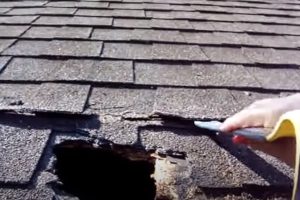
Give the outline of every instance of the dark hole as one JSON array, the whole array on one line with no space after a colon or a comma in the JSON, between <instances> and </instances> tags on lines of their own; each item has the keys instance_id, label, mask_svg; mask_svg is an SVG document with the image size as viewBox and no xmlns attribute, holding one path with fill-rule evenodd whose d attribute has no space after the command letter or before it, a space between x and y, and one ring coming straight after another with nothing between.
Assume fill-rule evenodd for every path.
<instances>
[{"instance_id":1,"label":"dark hole","mask_svg":"<svg viewBox=\"0 0 300 200\"><path fill-rule=\"evenodd\" d=\"M57 160L55 166L56 173L62 183L62 190L75 196L82 200L92 200L96 199L111 200L124 199L151 200L155 199L155 194L156 190L155 181L151 177L154 171L154 158L151 157L149 153L144 150L138 149L134 149L130 146L114 145L106 145L95 148L89 143L85 141L67 141L55 146L54 150Z\"/></svg>"}]
</instances>

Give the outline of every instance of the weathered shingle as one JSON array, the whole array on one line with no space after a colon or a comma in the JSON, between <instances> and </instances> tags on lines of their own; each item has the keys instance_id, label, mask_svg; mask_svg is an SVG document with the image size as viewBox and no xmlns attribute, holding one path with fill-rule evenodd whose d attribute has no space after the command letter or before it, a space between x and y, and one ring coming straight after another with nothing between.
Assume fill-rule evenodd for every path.
<instances>
[{"instance_id":1,"label":"weathered shingle","mask_svg":"<svg viewBox=\"0 0 300 200\"><path fill-rule=\"evenodd\" d=\"M88 38L92 30L92 28L84 27L48 27L42 26L44 27L32 27L28 30L26 32L23 36L23 37L28 38L45 38L49 39L62 38Z\"/></svg>"},{"instance_id":2,"label":"weathered shingle","mask_svg":"<svg viewBox=\"0 0 300 200\"><path fill-rule=\"evenodd\" d=\"M151 22L151 27L156 28L174 29L181 30L189 30L193 29L193 28L191 24L188 20L168 20L156 19L152 19Z\"/></svg>"},{"instance_id":3,"label":"weathered shingle","mask_svg":"<svg viewBox=\"0 0 300 200\"><path fill-rule=\"evenodd\" d=\"M4 25L0 26L0 37L18 37L23 33L30 27L28 26L9 26Z\"/></svg>"},{"instance_id":4,"label":"weathered shingle","mask_svg":"<svg viewBox=\"0 0 300 200\"><path fill-rule=\"evenodd\" d=\"M1 145L0 150L1 157L0 168L0 182L8 182L21 184L25 184L30 182L45 147L47 143L50 132L49 130L38 130L27 128L15 128L15 127L0 125L0 141Z\"/></svg>"},{"instance_id":5,"label":"weathered shingle","mask_svg":"<svg viewBox=\"0 0 300 200\"><path fill-rule=\"evenodd\" d=\"M54 198L55 194L52 189L48 188L27 189L19 189L5 188L1 188L0 191L0 195L3 200L19 199L26 200L40 199L47 200L51 200Z\"/></svg>"},{"instance_id":6,"label":"weathered shingle","mask_svg":"<svg viewBox=\"0 0 300 200\"><path fill-rule=\"evenodd\" d=\"M86 25L93 26L111 26L112 24L112 18L108 18L102 17L104 18L94 17L82 17L78 16L70 17L65 17L47 16L43 16L38 19L38 20L34 22L34 24L43 25L71 25L84 26L82 25L88 26Z\"/></svg>"},{"instance_id":7,"label":"weathered shingle","mask_svg":"<svg viewBox=\"0 0 300 200\"><path fill-rule=\"evenodd\" d=\"M11 47L4 52L4 54L9 55L36 55L36 56L40 55L63 56L99 56L102 48L102 42L80 41L70 41L66 40L66 41L61 40L41 41L38 40L32 41L21 40Z\"/></svg>"},{"instance_id":8,"label":"weathered shingle","mask_svg":"<svg viewBox=\"0 0 300 200\"><path fill-rule=\"evenodd\" d=\"M114 19L113 24L113 26L118 27L137 28L150 28L151 26L151 21L148 19L120 19L116 18L118 19Z\"/></svg>"},{"instance_id":9,"label":"weathered shingle","mask_svg":"<svg viewBox=\"0 0 300 200\"><path fill-rule=\"evenodd\" d=\"M167 115L179 116L189 118L224 118L229 116L233 114L236 110L236 102L233 97L228 90L222 89L186 89L164 88L157 88L156 99L154 108L154 112Z\"/></svg>"},{"instance_id":10,"label":"weathered shingle","mask_svg":"<svg viewBox=\"0 0 300 200\"><path fill-rule=\"evenodd\" d=\"M94 39L104 40L119 41L117 40L124 41L128 41L132 39L133 39L133 29L106 29L100 28L102 29L94 29L94 30L91 37Z\"/></svg>"},{"instance_id":11,"label":"weathered shingle","mask_svg":"<svg viewBox=\"0 0 300 200\"><path fill-rule=\"evenodd\" d=\"M10 8L0 8L0 13L3 14L9 11L10 10L12 9Z\"/></svg>"}]
</instances>

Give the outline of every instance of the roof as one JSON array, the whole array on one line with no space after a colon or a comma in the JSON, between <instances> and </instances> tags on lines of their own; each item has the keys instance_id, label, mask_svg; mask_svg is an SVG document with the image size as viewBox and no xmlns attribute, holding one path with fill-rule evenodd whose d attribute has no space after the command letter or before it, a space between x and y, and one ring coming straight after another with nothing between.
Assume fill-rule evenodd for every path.
<instances>
[{"instance_id":1,"label":"roof","mask_svg":"<svg viewBox=\"0 0 300 200\"><path fill-rule=\"evenodd\" d=\"M138 139L148 149L163 149L169 151L186 153L191 172L190 178L193 186L199 188L207 199L239 198L246 199L267 197L272 198L290 198L293 170L274 158L242 147L235 147L226 140L212 137L200 133L196 134L189 129L178 128L185 120L204 119L224 119L258 99L283 96L300 91L300 62L300 0L134 0L46 1L37 0L33 1L0 1L0 193L1 199L44 199L61 198L62 194L48 184L56 181L57 177L52 173L55 157L52 152L54 145L64 140L83 138L103 138L119 144L135 144ZM193 197L198 198L199 193L194 192ZM275 190L280 186L281 190Z\"/></svg>"}]
</instances>

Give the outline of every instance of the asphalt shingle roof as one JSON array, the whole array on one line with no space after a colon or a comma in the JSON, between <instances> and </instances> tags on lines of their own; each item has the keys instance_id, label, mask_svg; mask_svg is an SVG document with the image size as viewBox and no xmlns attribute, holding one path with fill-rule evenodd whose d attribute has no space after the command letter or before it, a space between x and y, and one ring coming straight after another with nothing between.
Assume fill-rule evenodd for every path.
<instances>
[{"instance_id":1,"label":"asphalt shingle roof","mask_svg":"<svg viewBox=\"0 0 300 200\"><path fill-rule=\"evenodd\" d=\"M40 181L53 157L51 150L57 135L74 134L80 129L118 143L129 144L134 143L138 134L146 148L161 148L187 152L191 166L193 182L197 187L208 188L214 193L214 188L225 189L222 195L217 192L207 199L230 198L251 199L251 193L244 185L254 185L258 187L266 187L266 193L273 199L272 189L268 189L279 185L290 188L293 172L289 167L270 157L259 155L249 150L228 147L219 141L206 136L189 135L188 131L161 125L160 120L155 124L155 119L167 117L194 119L224 119L255 100L299 92L300 64L300 0L135 0L29 1L0 1L0 112L13 112L19 115L1 114L0 125L0 199L51 199L58 194ZM63 118L64 114L77 118L75 123ZM284 190L279 196L287 199L289 194ZM233 193L228 188L238 188L239 194ZM147 125L158 126L154 131Z\"/></svg>"}]
</instances>

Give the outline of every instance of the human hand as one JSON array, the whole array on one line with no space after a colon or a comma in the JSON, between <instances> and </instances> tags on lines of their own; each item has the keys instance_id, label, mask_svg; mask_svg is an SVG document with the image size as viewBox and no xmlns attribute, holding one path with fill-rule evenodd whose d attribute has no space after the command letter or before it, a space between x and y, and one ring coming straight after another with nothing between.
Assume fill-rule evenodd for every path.
<instances>
[{"instance_id":1,"label":"human hand","mask_svg":"<svg viewBox=\"0 0 300 200\"><path fill-rule=\"evenodd\" d=\"M229 118L222 124L221 129L224 132L230 132L242 128L252 127L273 128L279 119L281 115L289 111L300 109L300 94L296 94L291 96L280 98L267 99L261 100L255 102L238 113ZM263 151L280 159L290 165L294 167L295 151L295 140L291 138L285 138L279 139L271 143L269 142L257 142L246 139L240 136L235 136L232 140L236 143L241 143L249 145L251 148Z\"/></svg>"}]
</instances>

